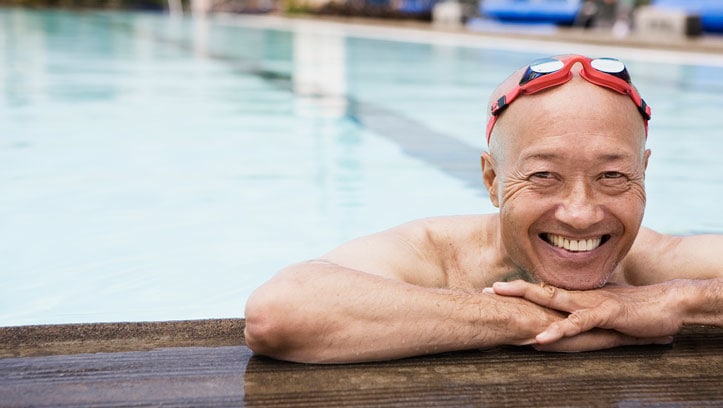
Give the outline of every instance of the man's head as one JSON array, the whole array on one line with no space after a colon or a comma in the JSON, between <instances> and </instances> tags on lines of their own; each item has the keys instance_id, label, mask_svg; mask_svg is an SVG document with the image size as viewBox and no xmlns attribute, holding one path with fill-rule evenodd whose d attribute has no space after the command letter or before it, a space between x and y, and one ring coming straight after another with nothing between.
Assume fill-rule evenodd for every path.
<instances>
[{"instance_id":1,"label":"man's head","mask_svg":"<svg viewBox=\"0 0 723 408\"><path fill-rule=\"evenodd\" d=\"M645 149L647 126L641 114L650 113L642 101L579 75L583 64L574 63L569 81L532 93L516 95L496 118L489 142L489 152L482 155L483 178L493 204L500 209L500 228L502 241L513 262L540 280L557 286L574 289L587 289L602 286L631 247L642 220L645 203L644 174L650 152ZM491 108L499 107L500 97L514 95L526 69L522 69L503 82L494 92L490 104Z\"/></svg>"}]
</instances>

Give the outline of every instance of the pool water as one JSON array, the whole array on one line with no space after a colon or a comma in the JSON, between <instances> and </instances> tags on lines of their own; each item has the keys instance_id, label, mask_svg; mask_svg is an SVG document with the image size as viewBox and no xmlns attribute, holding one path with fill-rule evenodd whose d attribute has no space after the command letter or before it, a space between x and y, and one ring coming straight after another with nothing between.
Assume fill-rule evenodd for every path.
<instances>
[{"instance_id":1,"label":"pool water","mask_svg":"<svg viewBox=\"0 0 723 408\"><path fill-rule=\"evenodd\" d=\"M480 180L478 156L483 149L484 107L490 91L512 70L539 56L567 52L624 57L644 97L653 108L649 145L654 150L647 176L649 203L644 224L669 233L723 232L719 210L723 192L723 114L723 62L712 56L519 41L418 31L259 17L174 18L161 14L0 10L0 326L76 322L168 320L243 316L244 303L251 291L287 264L317 256L349 239L421 217L493 211Z\"/></svg>"}]
</instances>

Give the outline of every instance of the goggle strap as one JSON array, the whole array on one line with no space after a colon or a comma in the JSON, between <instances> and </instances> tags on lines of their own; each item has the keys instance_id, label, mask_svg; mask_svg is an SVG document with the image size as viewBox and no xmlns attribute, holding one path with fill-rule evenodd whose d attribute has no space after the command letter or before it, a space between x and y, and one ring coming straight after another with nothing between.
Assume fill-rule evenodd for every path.
<instances>
[{"instance_id":1,"label":"goggle strap","mask_svg":"<svg viewBox=\"0 0 723 408\"><path fill-rule=\"evenodd\" d=\"M600 77L593 74L588 73L585 68L580 71L580 76L584 79L593 84L613 90L619 93L623 94L627 93L627 90L631 85L627 83L622 79L611 74L605 73L601 71L596 71L607 76L604 79Z\"/></svg>"},{"instance_id":2,"label":"goggle strap","mask_svg":"<svg viewBox=\"0 0 723 408\"><path fill-rule=\"evenodd\" d=\"M650 108L645 101L641 98L640 100L641 102L638 108L639 111L646 121L646 125L647 125L647 121L651 119L651 110Z\"/></svg>"},{"instance_id":3,"label":"goggle strap","mask_svg":"<svg viewBox=\"0 0 723 408\"><path fill-rule=\"evenodd\" d=\"M540 92L549 88L556 87L565 83L572 79L573 75L570 70L570 66L564 67L559 71L544 75L537 78L546 77L547 81L537 81L533 80L519 87L519 91L515 93L532 94Z\"/></svg>"},{"instance_id":4,"label":"goggle strap","mask_svg":"<svg viewBox=\"0 0 723 408\"><path fill-rule=\"evenodd\" d=\"M489 144L491 136L491 133L497 118L499 118L497 116L493 116L488 120L487 124L486 133L486 140L488 144Z\"/></svg>"},{"instance_id":5,"label":"goggle strap","mask_svg":"<svg viewBox=\"0 0 723 408\"><path fill-rule=\"evenodd\" d=\"M491 114L494 116L497 116L502 113L503 110L507 108L508 104L507 103L507 99L506 95L503 95L503 96L499 98L491 110Z\"/></svg>"}]
</instances>

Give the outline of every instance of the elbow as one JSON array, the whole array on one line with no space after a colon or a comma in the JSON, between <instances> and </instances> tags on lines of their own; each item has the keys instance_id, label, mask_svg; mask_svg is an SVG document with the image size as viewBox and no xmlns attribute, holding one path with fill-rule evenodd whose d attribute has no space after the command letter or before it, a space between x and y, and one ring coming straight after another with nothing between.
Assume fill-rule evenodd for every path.
<instances>
[{"instance_id":1,"label":"elbow","mask_svg":"<svg viewBox=\"0 0 723 408\"><path fill-rule=\"evenodd\" d=\"M284 359L284 351L288 349L288 336L284 331L284 324L281 320L280 313L274 313L274 305L268 301L264 300L260 294L254 293L249 299L246 305L245 316L245 320L244 337L246 344L254 353L276 358Z\"/></svg>"},{"instance_id":2,"label":"elbow","mask_svg":"<svg viewBox=\"0 0 723 408\"><path fill-rule=\"evenodd\" d=\"M277 359L298 362L312 362L316 361L314 346L318 341L314 337L314 328L308 318L299 314L298 303L292 300L293 296L287 296L282 286L271 287L262 286L251 295L246 303L244 337L246 345L256 354L262 355Z\"/></svg>"},{"instance_id":3,"label":"elbow","mask_svg":"<svg viewBox=\"0 0 723 408\"><path fill-rule=\"evenodd\" d=\"M333 350L329 350L329 339L332 329L326 308L317 301L319 289L313 285L308 285L309 277L316 269L309 262L296 265L283 270L271 280L254 291L249 298L245 307L245 321L244 336L246 344L254 353L277 359L296 362L311 363L329 362L334 360Z\"/></svg>"}]
</instances>

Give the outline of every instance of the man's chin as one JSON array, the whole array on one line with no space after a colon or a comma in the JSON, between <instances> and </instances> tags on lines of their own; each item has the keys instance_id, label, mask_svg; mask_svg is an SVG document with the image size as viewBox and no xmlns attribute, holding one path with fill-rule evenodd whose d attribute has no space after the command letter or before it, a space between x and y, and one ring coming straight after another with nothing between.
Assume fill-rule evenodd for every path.
<instances>
[{"instance_id":1,"label":"man's chin","mask_svg":"<svg viewBox=\"0 0 723 408\"><path fill-rule=\"evenodd\" d=\"M612 257L610 245L603 245L595 250L586 252L567 252L555 248L549 256L540 256L536 265L532 269L533 275L537 280L560 288L572 290L589 290L603 287L607 282L615 269L616 262L611 262ZM551 249L550 245L542 249Z\"/></svg>"},{"instance_id":2,"label":"man's chin","mask_svg":"<svg viewBox=\"0 0 723 408\"><path fill-rule=\"evenodd\" d=\"M536 275L537 281L542 282L557 287L569 290L588 290L601 288L606 284L609 278L609 274L604 276L596 275L589 275L582 273L573 273L569 274L541 275Z\"/></svg>"}]
</instances>

